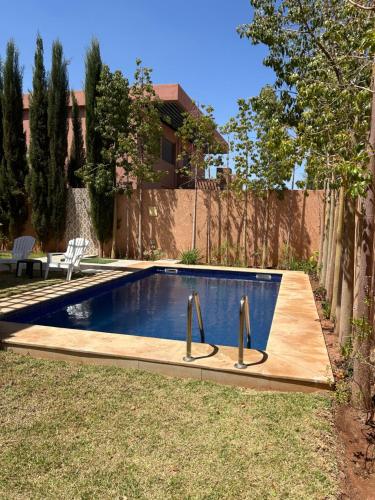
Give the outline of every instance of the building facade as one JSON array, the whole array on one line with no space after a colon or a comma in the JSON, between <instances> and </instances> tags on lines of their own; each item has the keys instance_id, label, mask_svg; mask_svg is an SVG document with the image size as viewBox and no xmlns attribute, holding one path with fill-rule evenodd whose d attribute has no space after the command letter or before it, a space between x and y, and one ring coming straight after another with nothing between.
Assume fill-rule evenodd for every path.
<instances>
[{"instance_id":1,"label":"building facade","mask_svg":"<svg viewBox=\"0 0 375 500\"><path fill-rule=\"evenodd\" d=\"M181 166L177 159L181 151L180 141L176 136L177 129L182 125L184 112L199 112L192 100L186 93L179 84L159 84L154 86L155 91L162 103L161 110L162 134L160 153L160 157L155 166L155 170L163 172L163 174L158 182L145 184L143 187L148 188L162 188L173 189L181 187L192 187L186 184L186 177L179 173ZM85 140L86 121L85 114L85 95L83 91L74 91L80 111L83 135ZM29 111L29 96L27 93L24 97L23 123L28 145L30 140ZM70 101L68 116L69 123L68 138L68 152L72 140L71 103ZM226 144L221 135L217 133L219 140ZM199 176L204 177L204 172Z\"/></svg>"}]
</instances>

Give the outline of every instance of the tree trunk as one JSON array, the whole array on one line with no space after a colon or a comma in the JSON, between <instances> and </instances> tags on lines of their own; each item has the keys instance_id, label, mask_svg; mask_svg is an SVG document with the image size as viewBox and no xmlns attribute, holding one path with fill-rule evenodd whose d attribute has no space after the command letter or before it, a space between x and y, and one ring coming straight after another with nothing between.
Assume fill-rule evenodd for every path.
<instances>
[{"instance_id":1,"label":"tree trunk","mask_svg":"<svg viewBox=\"0 0 375 500\"><path fill-rule=\"evenodd\" d=\"M353 369L352 403L364 410L371 411L372 407L371 394L372 370L369 364L372 344L374 340L374 327L373 323L374 317L373 299L374 295L374 208L375 157L374 155L375 147L375 88L374 84L375 74L375 60L373 60L372 71L372 99L369 144L369 157L368 170L372 180L365 196L361 202L361 224L357 249L357 259L358 269L357 273L358 283L356 290L355 304L353 310L355 322L353 340L353 354L354 358Z\"/></svg>"},{"instance_id":2,"label":"tree trunk","mask_svg":"<svg viewBox=\"0 0 375 500\"><path fill-rule=\"evenodd\" d=\"M261 268L265 268L267 263L268 243L269 221L269 205L270 193L268 189L266 198L265 217L265 224L262 249L262 253Z\"/></svg>"},{"instance_id":3,"label":"tree trunk","mask_svg":"<svg viewBox=\"0 0 375 500\"><path fill-rule=\"evenodd\" d=\"M117 258L117 197L116 193L114 193L113 206L113 211L112 232L112 241L111 254L111 258L113 259Z\"/></svg>"},{"instance_id":4,"label":"tree trunk","mask_svg":"<svg viewBox=\"0 0 375 500\"><path fill-rule=\"evenodd\" d=\"M335 191L331 189L330 194L330 201L329 222L328 233L327 256L327 263L324 286L327 291L329 272L330 266L330 262L332 246L332 240L334 225L335 200Z\"/></svg>"},{"instance_id":5,"label":"tree trunk","mask_svg":"<svg viewBox=\"0 0 375 500\"><path fill-rule=\"evenodd\" d=\"M248 208L248 192L246 188L244 196L245 200L244 207L244 228L243 232L244 236L243 240L244 256L244 266L247 267L248 260L247 259L247 228Z\"/></svg>"},{"instance_id":6,"label":"tree trunk","mask_svg":"<svg viewBox=\"0 0 375 500\"><path fill-rule=\"evenodd\" d=\"M340 320L338 331L339 335L339 341L341 346L345 345L351 337L352 327L353 308L354 286L354 265L355 243L355 209L354 200L348 197L344 212L344 238L345 244L343 250L342 281L341 301Z\"/></svg>"},{"instance_id":7,"label":"tree trunk","mask_svg":"<svg viewBox=\"0 0 375 500\"><path fill-rule=\"evenodd\" d=\"M141 261L143 258L143 253L142 234L142 211L143 203L142 192L142 188L140 185L138 188L137 186L138 194L138 257Z\"/></svg>"},{"instance_id":8,"label":"tree trunk","mask_svg":"<svg viewBox=\"0 0 375 500\"><path fill-rule=\"evenodd\" d=\"M344 212L345 194L344 187L340 186L339 197L337 209L337 222L335 242L335 251L334 270L332 290L332 300L330 317L331 321L337 319L336 312L337 305L341 302L341 288L340 288L342 264L343 230L343 218Z\"/></svg>"},{"instance_id":9,"label":"tree trunk","mask_svg":"<svg viewBox=\"0 0 375 500\"><path fill-rule=\"evenodd\" d=\"M293 167L292 174L291 190L289 191L288 210L287 236L286 241L286 256L287 269L289 268L293 257L290 244L292 224L293 222L292 201L295 179L295 167Z\"/></svg>"},{"instance_id":10,"label":"tree trunk","mask_svg":"<svg viewBox=\"0 0 375 500\"><path fill-rule=\"evenodd\" d=\"M318 267L319 279L321 275L322 264L323 260L323 251L325 235L326 231L325 230L325 225L326 203L326 190L327 192L326 181L325 184L323 199L323 203L320 207L320 237L319 248L318 263Z\"/></svg>"},{"instance_id":11,"label":"tree trunk","mask_svg":"<svg viewBox=\"0 0 375 500\"><path fill-rule=\"evenodd\" d=\"M226 264L228 267L229 263L229 184L227 179L226 198L226 245L225 249L226 255Z\"/></svg>"},{"instance_id":12,"label":"tree trunk","mask_svg":"<svg viewBox=\"0 0 375 500\"><path fill-rule=\"evenodd\" d=\"M197 166L195 166L194 185L194 195L193 210L192 231L192 243L191 248L194 249L196 248L196 240L197 210L198 193L197 184Z\"/></svg>"},{"instance_id":13,"label":"tree trunk","mask_svg":"<svg viewBox=\"0 0 375 500\"><path fill-rule=\"evenodd\" d=\"M322 267L320 275L320 285L323 286L325 285L327 272L328 263L329 243L329 236L330 214L330 209L332 201L332 192L327 186L325 197L325 214L324 233L324 237L322 257Z\"/></svg>"},{"instance_id":14,"label":"tree trunk","mask_svg":"<svg viewBox=\"0 0 375 500\"><path fill-rule=\"evenodd\" d=\"M130 194L127 198L126 203L126 251L126 258L129 258L129 247L130 235L129 220L130 200Z\"/></svg>"},{"instance_id":15,"label":"tree trunk","mask_svg":"<svg viewBox=\"0 0 375 500\"><path fill-rule=\"evenodd\" d=\"M337 196L335 191L333 198L333 203L331 215L332 218L330 222L329 252L327 268L326 283L327 297L330 303L332 299L333 276L334 270L334 263L335 241L335 236L337 221L338 210L337 209Z\"/></svg>"},{"instance_id":16,"label":"tree trunk","mask_svg":"<svg viewBox=\"0 0 375 500\"><path fill-rule=\"evenodd\" d=\"M208 196L207 217L207 239L206 243L207 249L207 263L210 264L211 262L211 191L209 188L208 192Z\"/></svg>"}]
</instances>

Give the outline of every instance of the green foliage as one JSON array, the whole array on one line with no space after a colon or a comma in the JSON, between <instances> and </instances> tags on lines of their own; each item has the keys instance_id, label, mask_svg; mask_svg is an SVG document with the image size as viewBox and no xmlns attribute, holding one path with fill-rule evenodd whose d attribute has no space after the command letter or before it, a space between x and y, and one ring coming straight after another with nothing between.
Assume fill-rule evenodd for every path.
<instances>
[{"instance_id":1,"label":"green foliage","mask_svg":"<svg viewBox=\"0 0 375 500\"><path fill-rule=\"evenodd\" d=\"M8 219L7 215L8 213L6 207L6 197L4 180L5 172L4 160L3 139L3 66L0 58L0 222L0 226L1 242L5 241L7 238Z\"/></svg>"},{"instance_id":2,"label":"green foliage","mask_svg":"<svg viewBox=\"0 0 375 500\"><path fill-rule=\"evenodd\" d=\"M48 94L48 128L50 159L50 170L48 182L49 235L49 237L60 241L64 234L66 214L66 190L65 163L67 155L67 135L68 129L67 114L69 98L67 67L67 63L63 56L63 49L60 41L54 41L52 48L52 65L49 77Z\"/></svg>"},{"instance_id":3,"label":"green foliage","mask_svg":"<svg viewBox=\"0 0 375 500\"><path fill-rule=\"evenodd\" d=\"M250 100L240 99L237 101L238 107L238 114L230 119L227 124L221 128L221 132L228 136L229 149L234 153L233 159L236 175L234 179L231 183L231 188L237 191L241 191L245 188L249 188L252 176L251 169L251 159L255 146L253 135L253 115Z\"/></svg>"},{"instance_id":4,"label":"green foliage","mask_svg":"<svg viewBox=\"0 0 375 500\"><path fill-rule=\"evenodd\" d=\"M341 348L341 354L345 361L347 361L351 358L353 350L353 343L351 338L348 338L344 345Z\"/></svg>"},{"instance_id":5,"label":"green foliage","mask_svg":"<svg viewBox=\"0 0 375 500\"><path fill-rule=\"evenodd\" d=\"M251 22L238 28L240 35L249 38L253 44L265 44L269 51L263 63L274 70L277 78L275 86L280 93L285 112L285 119L296 131L300 159L305 161L307 176L305 186L321 188L325 179L334 180L338 185L343 184L350 195L357 196L365 192L370 180L366 170L367 162L366 142L370 104L369 89L373 51L372 38L370 34L373 30L373 20L367 13L342 0L327 1L323 0L250 0L253 7L253 18Z\"/></svg>"},{"instance_id":6,"label":"green foliage","mask_svg":"<svg viewBox=\"0 0 375 500\"><path fill-rule=\"evenodd\" d=\"M321 303L321 304L323 315L325 319L329 319L330 317L331 310L331 306L328 300L323 300Z\"/></svg>"},{"instance_id":7,"label":"green foliage","mask_svg":"<svg viewBox=\"0 0 375 500\"><path fill-rule=\"evenodd\" d=\"M275 91L270 86L266 86L261 91L259 95L251 100L251 104L254 115L253 120L254 131L256 136L256 146L252 158L252 169L251 173L254 178L251 181L252 188L258 193L263 193L273 189L280 190L285 189L287 181L291 179L294 167L297 160L296 153L296 143L289 130L288 125L283 118L283 104L278 98Z\"/></svg>"},{"instance_id":8,"label":"green foliage","mask_svg":"<svg viewBox=\"0 0 375 500\"><path fill-rule=\"evenodd\" d=\"M107 214L101 218L101 226L97 228L98 239L103 243L112 237L113 207L115 193L119 191L116 175L116 168L122 167L128 171L126 152L123 147L129 132L129 109L130 103L128 82L119 71L111 73L107 65L103 65L96 89L95 110L94 114L95 122L95 132L100 135L101 149L98 162L92 163L88 162L80 171L85 183L100 199L104 200L107 208Z\"/></svg>"},{"instance_id":9,"label":"green foliage","mask_svg":"<svg viewBox=\"0 0 375 500\"><path fill-rule=\"evenodd\" d=\"M33 79L33 87L30 97L29 113L30 119L30 145L29 149L30 171L27 180L28 192L32 210L31 217L32 223L39 241L43 247L47 241L49 230L48 180L49 176L49 149L48 126L48 95L47 82L43 58L44 52L42 38L38 35L36 42L36 48L34 60Z\"/></svg>"},{"instance_id":10,"label":"green foliage","mask_svg":"<svg viewBox=\"0 0 375 500\"><path fill-rule=\"evenodd\" d=\"M338 404L348 404L350 401L351 395L351 391L350 382L347 380L340 380L336 382L335 387L335 398Z\"/></svg>"},{"instance_id":11,"label":"green foliage","mask_svg":"<svg viewBox=\"0 0 375 500\"><path fill-rule=\"evenodd\" d=\"M323 301L326 300L327 293L326 289L322 286L318 286L314 291L314 295L315 299L319 301Z\"/></svg>"},{"instance_id":12,"label":"green foliage","mask_svg":"<svg viewBox=\"0 0 375 500\"><path fill-rule=\"evenodd\" d=\"M97 121L96 113L96 109L98 93L98 87L102 66L99 44L94 38L86 54L85 69L85 89L86 131L86 157L87 165L96 165L102 163L102 140ZM88 187L90 198L90 213L92 224L102 250L103 243L111 237L112 225L112 216L113 204L112 197L107 195L102 189L98 189L95 183L88 183Z\"/></svg>"},{"instance_id":13,"label":"green foliage","mask_svg":"<svg viewBox=\"0 0 375 500\"><path fill-rule=\"evenodd\" d=\"M241 191L245 188L260 196L264 196L267 191L275 189L280 190L285 189L286 183L292 177L293 169L297 160L296 147L296 140L291 134L291 129L284 115L284 106L272 87L266 86L261 91L259 95L248 100L238 99L238 113L221 129L223 133L228 134L231 138L229 142L232 151L236 174L231 186L234 190Z\"/></svg>"},{"instance_id":14,"label":"green foliage","mask_svg":"<svg viewBox=\"0 0 375 500\"><path fill-rule=\"evenodd\" d=\"M67 177L69 185L73 188L78 188L83 187L82 178L77 174L79 170L83 168L85 164L85 157L84 144L82 130L82 126L78 103L73 91L71 92L72 110L72 127L73 133L69 159L67 170Z\"/></svg>"},{"instance_id":15,"label":"green foliage","mask_svg":"<svg viewBox=\"0 0 375 500\"><path fill-rule=\"evenodd\" d=\"M95 114L97 124L96 129L100 134L102 143L101 158L101 162L91 166L90 172L92 176L91 182L95 183L96 187L99 192L107 192L109 196L113 196L117 190L116 173L116 168L123 168L128 174L129 170L129 163L126 156L127 152L123 146L128 137L129 131L129 110L130 104L128 80L124 77L120 71L110 72L108 66L104 65L102 69L99 83L97 88L98 92Z\"/></svg>"},{"instance_id":16,"label":"green foliage","mask_svg":"<svg viewBox=\"0 0 375 500\"><path fill-rule=\"evenodd\" d=\"M368 319L363 317L358 317L360 318L354 318L352 319L353 329L353 338L358 339L361 341L364 341L370 339L372 334L372 326L369 322Z\"/></svg>"},{"instance_id":17,"label":"green foliage","mask_svg":"<svg viewBox=\"0 0 375 500\"><path fill-rule=\"evenodd\" d=\"M3 97L3 67L2 62L0 57L0 166L2 165L4 153L3 146L3 103L2 105Z\"/></svg>"},{"instance_id":18,"label":"green foliage","mask_svg":"<svg viewBox=\"0 0 375 500\"><path fill-rule=\"evenodd\" d=\"M96 103L97 93L98 95L97 87L100 77L102 66L99 44L97 40L93 39L89 48L86 53L85 66L85 103L86 125L86 152L87 162L94 164L100 162L102 145L101 144L101 137L99 132L96 128L97 126L95 114Z\"/></svg>"},{"instance_id":19,"label":"green foliage","mask_svg":"<svg viewBox=\"0 0 375 500\"><path fill-rule=\"evenodd\" d=\"M143 258L148 261L154 261L162 259L164 255L164 252L160 249L151 248L151 249L144 251Z\"/></svg>"},{"instance_id":20,"label":"green foliage","mask_svg":"<svg viewBox=\"0 0 375 500\"><path fill-rule=\"evenodd\" d=\"M212 253L211 258L212 264L225 266L232 267L246 267L244 262L240 256L244 254L244 248L238 246L234 246L227 241L224 241L220 246L212 249Z\"/></svg>"},{"instance_id":21,"label":"green foliage","mask_svg":"<svg viewBox=\"0 0 375 500\"><path fill-rule=\"evenodd\" d=\"M196 178L208 168L212 166L218 166L222 164L221 155L226 152L226 147L219 139L216 132L217 126L214 117L214 110L212 106L203 105L188 112L183 112L183 123L176 133L181 142L181 151L177 159L183 163L180 172L190 177Z\"/></svg>"},{"instance_id":22,"label":"green foliage","mask_svg":"<svg viewBox=\"0 0 375 500\"><path fill-rule=\"evenodd\" d=\"M199 264L198 263L201 258L200 254L198 249L194 248L194 249L187 250L182 252L180 257L181 261L182 264L191 265Z\"/></svg>"},{"instance_id":23,"label":"green foliage","mask_svg":"<svg viewBox=\"0 0 375 500\"><path fill-rule=\"evenodd\" d=\"M316 277L317 273L318 262L317 258L317 254L315 253L308 259L299 259L295 257L292 253L287 251L282 259L279 268L284 269L295 271L301 271L313 277Z\"/></svg>"},{"instance_id":24,"label":"green foliage","mask_svg":"<svg viewBox=\"0 0 375 500\"><path fill-rule=\"evenodd\" d=\"M23 128L22 72L19 66L19 55L13 41L9 41L7 47L7 54L4 66L3 75L2 112L3 156L3 160L0 166L0 198L2 231L13 238L20 234L27 219L27 201L25 189L25 179L28 169L26 157L26 140Z\"/></svg>"},{"instance_id":25,"label":"green foliage","mask_svg":"<svg viewBox=\"0 0 375 500\"><path fill-rule=\"evenodd\" d=\"M154 182L161 178L163 172L156 171L154 167L156 162L160 156L160 148L162 133L162 128L160 118L160 102L154 90L151 78L152 69L142 66L142 61L137 58L133 84L130 89L131 99L129 107L129 122L127 134L122 134L119 140L122 150L130 161L125 167L126 173L137 179L137 186L140 188L143 182Z\"/></svg>"}]
</instances>

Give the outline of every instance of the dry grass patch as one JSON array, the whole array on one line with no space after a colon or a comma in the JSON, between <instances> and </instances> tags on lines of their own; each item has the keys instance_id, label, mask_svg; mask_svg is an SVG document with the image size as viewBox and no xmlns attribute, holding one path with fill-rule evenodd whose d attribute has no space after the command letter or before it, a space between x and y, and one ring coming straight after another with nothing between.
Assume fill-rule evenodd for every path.
<instances>
[{"instance_id":1,"label":"dry grass patch","mask_svg":"<svg viewBox=\"0 0 375 500\"><path fill-rule=\"evenodd\" d=\"M9 297L20 294L29 292L65 282L67 273L58 271L53 271L46 280L39 275L39 270L34 269L34 277L31 279L24 274L20 277L16 277L14 272L5 272L7 271L0 272L0 299ZM76 279L82 277L80 273L75 273L71 279Z\"/></svg>"},{"instance_id":2,"label":"dry grass patch","mask_svg":"<svg viewBox=\"0 0 375 500\"><path fill-rule=\"evenodd\" d=\"M258 392L196 381L173 379L139 371L36 360L0 351L0 469L0 497L9 499L20 498L86 498L170 499L174 498L215 499L247 498L251 499L284 498L322 499L336 498L338 490L337 481L336 446L330 412L331 402L327 397L294 393Z\"/></svg>"}]
</instances>

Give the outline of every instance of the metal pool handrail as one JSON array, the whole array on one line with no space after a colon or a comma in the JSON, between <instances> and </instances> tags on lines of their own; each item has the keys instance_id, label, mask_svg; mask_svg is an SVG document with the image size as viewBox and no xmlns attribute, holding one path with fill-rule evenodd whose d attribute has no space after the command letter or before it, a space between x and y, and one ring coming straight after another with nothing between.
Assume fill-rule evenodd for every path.
<instances>
[{"instance_id":1,"label":"metal pool handrail","mask_svg":"<svg viewBox=\"0 0 375 500\"><path fill-rule=\"evenodd\" d=\"M245 325L247 337L246 340L247 348L251 347L250 319L249 308L249 302L247 296L242 296L240 303L240 318L239 335L239 339L238 362L233 367L240 369L244 369L248 366L244 362L244 327Z\"/></svg>"},{"instance_id":2,"label":"metal pool handrail","mask_svg":"<svg viewBox=\"0 0 375 500\"><path fill-rule=\"evenodd\" d=\"M205 343L205 337L202 316L199 297L198 293L194 290L188 299L187 312L187 324L186 355L182 360L189 362L193 361L194 359L191 354L192 340L192 324L193 302L195 305L196 310L201 339L201 343Z\"/></svg>"}]
</instances>

